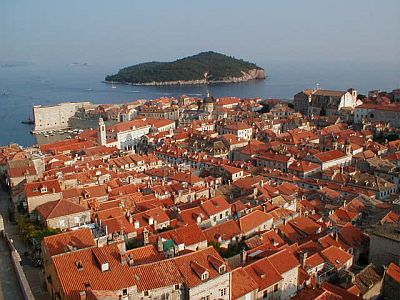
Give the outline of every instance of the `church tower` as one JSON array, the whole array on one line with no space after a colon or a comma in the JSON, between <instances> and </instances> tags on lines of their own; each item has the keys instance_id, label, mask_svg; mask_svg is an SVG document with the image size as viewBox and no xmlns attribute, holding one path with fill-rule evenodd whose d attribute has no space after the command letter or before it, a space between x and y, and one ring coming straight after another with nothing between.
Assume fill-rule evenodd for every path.
<instances>
[{"instance_id":1,"label":"church tower","mask_svg":"<svg viewBox=\"0 0 400 300\"><path fill-rule=\"evenodd\" d=\"M211 113L213 112L215 99L211 96L210 95L210 94L207 90L207 96L203 99L202 108L203 110L208 112Z\"/></svg>"},{"instance_id":2,"label":"church tower","mask_svg":"<svg viewBox=\"0 0 400 300\"><path fill-rule=\"evenodd\" d=\"M99 124L98 133L98 141L100 145L106 145L107 141L106 140L106 129L105 124L102 118L99 118L99 121L98 126Z\"/></svg>"}]
</instances>

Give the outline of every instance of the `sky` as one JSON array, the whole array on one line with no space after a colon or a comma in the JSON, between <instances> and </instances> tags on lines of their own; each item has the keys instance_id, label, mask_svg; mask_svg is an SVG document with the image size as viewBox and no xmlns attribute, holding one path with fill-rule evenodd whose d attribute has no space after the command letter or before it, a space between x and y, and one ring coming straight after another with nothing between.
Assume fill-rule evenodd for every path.
<instances>
[{"instance_id":1,"label":"sky","mask_svg":"<svg viewBox=\"0 0 400 300\"><path fill-rule=\"evenodd\" d=\"M257 63L312 62L333 64L339 62L400 64L400 0L338 0L332 1L310 0L248 1L222 0L182 1L170 0L150 1L120 0L116 1L90 0L0 0L0 62L19 61L50 65L84 62L96 64L123 66L152 60L167 61L209 50L213 50Z\"/></svg>"}]
</instances>

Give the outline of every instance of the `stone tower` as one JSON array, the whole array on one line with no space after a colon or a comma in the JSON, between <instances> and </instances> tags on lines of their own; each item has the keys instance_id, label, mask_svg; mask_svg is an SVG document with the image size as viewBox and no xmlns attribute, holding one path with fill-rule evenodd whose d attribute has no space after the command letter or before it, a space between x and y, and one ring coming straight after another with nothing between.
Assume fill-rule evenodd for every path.
<instances>
[{"instance_id":1,"label":"stone tower","mask_svg":"<svg viewBox=\"0 0 400 300\"><path fill-rule=\"evenodd\" d=\"M102 118L99 118L99 121L98 126L99 124L98 133L98 141L100 145L105 145L107 144L106 137L106 129L105 124Z\"/></svg>"}]
</instances>

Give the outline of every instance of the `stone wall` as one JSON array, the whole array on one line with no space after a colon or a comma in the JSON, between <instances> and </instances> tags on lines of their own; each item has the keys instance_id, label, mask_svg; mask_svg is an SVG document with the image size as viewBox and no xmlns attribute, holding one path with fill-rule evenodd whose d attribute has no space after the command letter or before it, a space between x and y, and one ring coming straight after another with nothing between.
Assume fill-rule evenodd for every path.
<instances>
[{"instance_id":1,"label":"stone wall","mask_svg":"<svg viewBox=\"0 0 400 300\"><path fill-rule=\"evenodd\" d=\"M98 120L96 119L84 119L73 116L69 119L68 124L70 128L79 129L88 129L92 128L97 130L98 126ZM115 124L118 122L109 120L104 122L106 126L107 127Z\"/></svg>"},{"instance_id":2,"label":"stone wall","mask_svg":"<svg viewBox=\"0 0 400 300\"><path fill-rule=\"evenodd\" d=\"M18 252L15 248L12 242L12 241L4 231L3 230L3 235L6 241L10 251L11 260L19 282L21 290L25 300L35 300L35 299L32 292L20 262L21 260L20 256Z\"/></svg>"},{"instance_id":3,"label":"stone wall","mask_svg":"<svg viewBox=\"0 0 400 300\"><path fill-rule=\"evenodd\" d=\"M376 266L382 266L386 265L387 266L392 262L398 263L400 259L400 242L396 242L396 241L371 234L370 239L369 258L369 262L372 262Z\"/></svg>"}]
</instances>

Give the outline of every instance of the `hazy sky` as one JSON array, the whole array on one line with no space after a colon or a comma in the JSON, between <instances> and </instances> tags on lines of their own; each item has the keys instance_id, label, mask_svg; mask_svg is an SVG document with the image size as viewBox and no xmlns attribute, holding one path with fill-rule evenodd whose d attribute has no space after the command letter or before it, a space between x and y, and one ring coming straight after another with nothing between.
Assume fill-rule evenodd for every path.
<instances>
[{"instance_id":1,"label":"hazy sky","mask_svg":"<svg viewBox=\"0 0 400 300\"><path fill-rule=\"evenodd\" d=\"M185 0L136 1L68 0L64 1L50 0L0 0L0 61L26 61L43 64L63 64L78 61L92 64L123 65L152 60L169 60L207 50L214 50L256 62L273 62L288 61L333 63L339 61L358 63L373 62L392 62L398 64L400 55L400 0L345 0L325 1L321 0L229 1L213 0L191 1Z\"/></svg>"}]
</instances>

